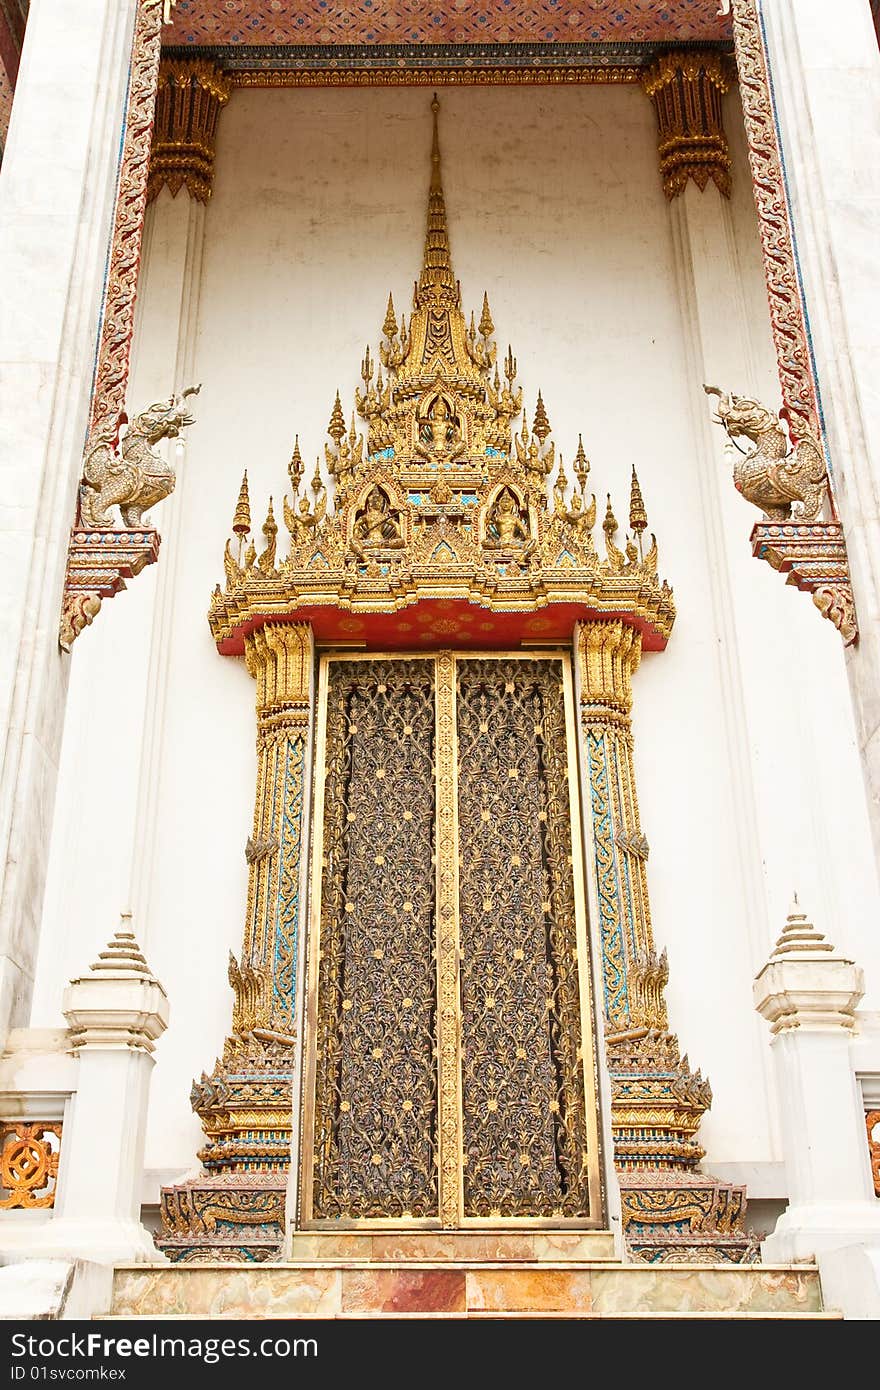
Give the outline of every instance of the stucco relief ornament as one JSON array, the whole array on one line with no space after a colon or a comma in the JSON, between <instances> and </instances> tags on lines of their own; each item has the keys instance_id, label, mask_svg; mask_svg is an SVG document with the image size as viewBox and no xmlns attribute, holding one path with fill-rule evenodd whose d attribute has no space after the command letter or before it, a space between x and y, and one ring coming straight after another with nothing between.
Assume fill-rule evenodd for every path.
<instances>
[{"instance_id":1,"label":"stucco relief ornament","mask_svg":"<svg viewBox=\"0 0 880 1390\"><path fill-rule=\"evenodd\" d=\"M726 430L732 457L734 485L744 498L763 511L765 520L754 527L751 538L753 553L787 576L787 582L811 594L816 607L838 628L847 646L857 640L858 630L842 528L833 513L833 504L823 450L818 439L798 422L797 433L790 427L790 417L785 409L777 415L753 399L721 391L718 387L704 385L706 394L717 399L716 421ZM748 440L752 447L746 452L737 441ZM829 520L822 519L825 510L832 512Z\"/></svg>"},{"instance_id":2,"label":"stucco relief ornament","mask_svg":"<svg viewBox=\"0 0 880 1390\"><path fill-rule=\"evenodd\" d=\"M144 512L170 494L176 483L175 468L152 447L163 440L177 438L183 428L195 422L183 403L188 397L199 393L200 386L186 388L180 395L151 405L136 416L118 442L107 429L100 432L85 454L80 503L81 518L85 526L100 529L111 528L115 521L110 509L118 506L125 527L135 528L142 526Z\"/></svg>"},{"instance_id":3,"label":"stucco relief ornament","mask_svg":"<svg viewBox=\"0 0 880 1390\"><path fill-rule=\"evenodd\" d=\"M85 451L76 522L71 532L59 634L60 647L69 652L76 637L97 615L103 598L111 597L125 587L125 582L158 557L159 537L143 514L174 491L176 477L173 465L153 447L164 440L178 438L182 429L194 422L184 402L201 389L196 385L153 405L136 415L126 429L124 413L115 423L96 426Z\"/></svg>"}]
</instances>

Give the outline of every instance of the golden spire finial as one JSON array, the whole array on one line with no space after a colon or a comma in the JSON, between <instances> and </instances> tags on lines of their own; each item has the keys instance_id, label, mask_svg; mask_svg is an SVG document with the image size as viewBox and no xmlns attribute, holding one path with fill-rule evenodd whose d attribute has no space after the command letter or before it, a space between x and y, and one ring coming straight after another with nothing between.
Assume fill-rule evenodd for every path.
<instances>
[{"instance_id":1,"label":"golden spire finial","mask_svg":"<svg viewBox=\"0 0 880 1390\"><path fill-rule=\"evenodd\" d=\"M630 506L630 529L634 532L639 534L646 529L648 522L646 511L635 467L633 464L632 471Z\"/></svg>"},{"instance_id":2,"label":"golden spire finial","mask_svg":"<svg viewBox=\"0 0 880 1390\"><path fill-rule=\"evenodd\" d=\"M266 517L262 529L266 542L265 547L259 558L259 567L264 574L270 575L274 572L276 557L276 545L278 528L273 511L273 500L270 495Z\"/></svg>"},{"instance_id":3,"label":"golden spire finial","mask_svg":"<svg viewBox=\"0 0 880 1390\"><path fill-rule=\"evenodd\" d=\"M610 492L607 495L607 504L605 517L603 521L603 530L606 536L606 540L610 541L616 533L618 528L618 524L613 510Z\"/></svg>"},{"instance_id":4,"label":"golden spire finial","mask_svg":"<svg viewBox=\"0 0 880 1390\"><path fill-rule=\"evenodd\" d=\"M288 471L294 495L296 494L303 475L304 468L299 445L298 435L296 435L294 449L288 467Z\"/></svg>"},{"instance_id":5,"label":"golden spire finial","mask_svg":"<svg viewBox=\"0 0 880 1390\"><path fill-rule=\"evenodd\" d=\"M251 523L247 471L245 469L240 488L232 525L232 531L242 539L250 531Z\"/></svg>"},{"instance_id":6,"label":"golden spire finial","mask_svg":"<svg viewBox=\"0 0 880 1390\"><path fill-rule=\"evenodd\" d=\"M494 332L494 325L489 307L488 294L484 290L483 304L479 328L481 335L485 338L489 338Z\"/></svg>"},{"instance_id":7,"label":"golden spire finial","mask_svg":"<svg viewBox=\"0 0 880 1390\"><path fill-rule=\"evenodd\" d=\"M583 491L586 483L590 468L590 464L585 453L582 440L582 435L579 433L578 446L574 462L574 473L581 491Z\"/></svg>"},{"instance_id":8,"label":"golden spire finial","mask_svg":"<svg viewBox=\"0 0 880 1390\"><path fill-rule=\"evenodd\" d=\"M382 330L383 335L392 341L397 334L398 328L393 302L393 298L391 293L389 293L388 302L385 319L383 323Z\"/></svg>"},{"instance_id":9,"label":"golden spire finial","mask_svg":"<svg viewBox=\"0 0 880 1390\"><path fill-rule=\"evenodd\" d=\"M336 396L328 429L328 433L338 447L341 440L345 434L345 421L343 416L339 391L337 390Z\"/></svg>"},{"instance_id":10,"label":"golden spire finial","mask_svg":"<svg viewBox=\"0 0 880 1390\"><path fill-rule=\"evenodd\" d=\"M431 173L424 261L417 288L417 301L421 304L423 297L432 299L436 291L445 291L458 303L458 288L452 271L445 205L441 176L438 122L439 102L435 92L431 105L433 116L433 131L431 161Z\"/></svg>"},{"instance_id":11,"label":"golden spire finial","mask_svg":"<svg viewBox=\"0 0 880 1390\"><path fill-rule=\"evenodd\" d=\"M539 438L542 448L545 441L551 432L548 418L540 390L539 389L532 429L533 433Z\"/></svg>"}]
</instances>

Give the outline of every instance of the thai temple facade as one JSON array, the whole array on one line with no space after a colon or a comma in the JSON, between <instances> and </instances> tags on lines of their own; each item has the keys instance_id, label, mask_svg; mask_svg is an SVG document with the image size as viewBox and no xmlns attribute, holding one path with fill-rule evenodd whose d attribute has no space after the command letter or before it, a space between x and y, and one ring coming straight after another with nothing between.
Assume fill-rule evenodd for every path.
<instances>
[{"instance_id":1,"label":"thai temple facade","mask_svg":"<svg viewBox=\"0 0 880 1390\"><path fill-rule=\"evenodd\" d=\"M870 0L457 0L77 0L0 0L0 412L4 485L0 535L0 1301L32 1318L538 1316L880 1317L880 482L880 45Z\"/></svg>"}]
</instances>

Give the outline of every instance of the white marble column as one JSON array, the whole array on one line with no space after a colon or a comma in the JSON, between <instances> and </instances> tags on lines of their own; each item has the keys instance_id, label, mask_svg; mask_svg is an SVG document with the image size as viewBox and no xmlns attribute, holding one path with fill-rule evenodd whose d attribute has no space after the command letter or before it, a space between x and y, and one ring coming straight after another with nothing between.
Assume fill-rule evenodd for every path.
<instances>
[{"instance_id":1,"label":"white marble column","mask_svg":"<svg viewBox=\"0 0 880 1390\"><path fill-rule=\"evenodd\" d=\"M861 634L858 646L846 653L866 780L875 849L880 856L880 283L877 272L877 251L880 240L880 55L867 0L839 0L831 7L823 0L759 0L808 316L834 472L835 495L844 528Z\"/></svg>"},{"instance_id":2,"label":"white marble column","mask_svg":"<svg viewBox=\"0 0 880 1390\"><path fill-rule=\"evenodd\" d=\"M45 878L69 661L57 648L57 631L66 554L87 425L93 365L112 212L136 0L32 0L0 184L0 494L0 940L0 1035L28 1020Z\"/></svg>"}]
</instances>

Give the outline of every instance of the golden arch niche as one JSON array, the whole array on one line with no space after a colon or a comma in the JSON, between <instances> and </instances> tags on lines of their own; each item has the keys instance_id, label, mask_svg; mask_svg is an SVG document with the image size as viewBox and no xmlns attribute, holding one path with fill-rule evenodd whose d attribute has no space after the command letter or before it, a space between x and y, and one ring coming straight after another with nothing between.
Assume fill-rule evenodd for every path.
<instances>
[{"instance_id":1,"label":"golden arch niche","mask_svg":"<svg viewBox=\"0 0 880 1390\"><path fill-rule=\"evenodd\" d=\"M568 657L494 653L411 656L324 656L321 666L314 848L311 938L308 1070L302 1163L303 1224L412 1221L456 1227L489 1220L601 1223L592 1033L574 765L572 691Z\"/></svg>"}]
</instances>

